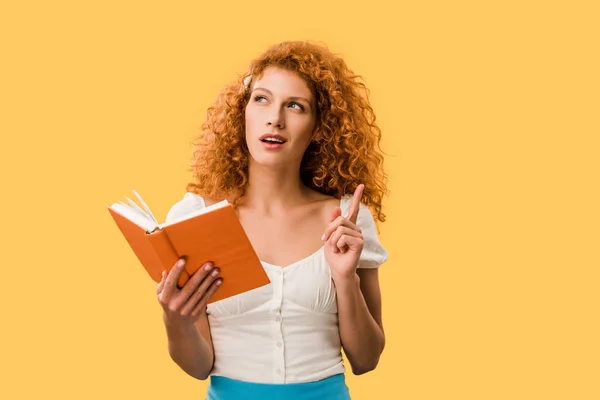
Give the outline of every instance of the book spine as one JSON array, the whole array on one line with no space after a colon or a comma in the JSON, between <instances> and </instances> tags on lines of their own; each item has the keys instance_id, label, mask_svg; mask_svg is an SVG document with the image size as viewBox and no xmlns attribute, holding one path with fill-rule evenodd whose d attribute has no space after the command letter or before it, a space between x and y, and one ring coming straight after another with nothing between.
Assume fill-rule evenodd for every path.
<instances>
[{"instance_id":1,"label":"book spine","mask_svg":"<svg viewBox=\"0 0 600 400\"><path fill-rule=\"evenodd\" d=\"M180 256L175 250L175 249L171 242L167 233L164 229L160 229L148 234L149 241L156 253L164 270L168 272L170 271ZM189 278L188 274L184 269L181 273L178 282L178 287L181 288Z\"/></svg>"}]
</instances>

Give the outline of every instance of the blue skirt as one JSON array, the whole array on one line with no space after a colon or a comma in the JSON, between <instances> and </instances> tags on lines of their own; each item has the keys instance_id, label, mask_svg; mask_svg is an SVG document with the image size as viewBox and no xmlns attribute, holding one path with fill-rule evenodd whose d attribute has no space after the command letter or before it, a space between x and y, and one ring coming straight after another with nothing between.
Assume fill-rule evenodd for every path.
<instances>
[{"instance_id":1,"label":"blue skirt","mask_svg":"<svg viewBox=\"0 0 600 400\"><path fill-rule=\"evenodd\" d=\"M345 383L345 378L343 373L317 381L302 383L280 384L275 384L255 383L236 380L220 376L211 376L208 391L208 396L207 400L275 400L283 399L288 400L351 400L349 390Z\"/></svg>"}]
</instances>

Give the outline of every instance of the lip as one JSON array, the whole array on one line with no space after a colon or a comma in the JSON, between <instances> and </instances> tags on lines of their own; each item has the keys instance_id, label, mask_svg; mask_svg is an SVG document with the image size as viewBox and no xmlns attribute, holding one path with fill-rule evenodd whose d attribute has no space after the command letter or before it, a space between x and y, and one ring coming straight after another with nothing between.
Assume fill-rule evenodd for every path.
<instances>
[{"instance_id":1,"label":"lip","mask_svg":"<svg viewBox=\"0 0 600 400\"><path fill-rule=\"evenodd\" d=\"M268 133L263 135L258 139L262 142L264 139L269 138L275 138L282 141L284 143L288 141L282 136L277 134L272 134ZM277 143L272 143L275 144Z\"/></svg>"}]
</instances>

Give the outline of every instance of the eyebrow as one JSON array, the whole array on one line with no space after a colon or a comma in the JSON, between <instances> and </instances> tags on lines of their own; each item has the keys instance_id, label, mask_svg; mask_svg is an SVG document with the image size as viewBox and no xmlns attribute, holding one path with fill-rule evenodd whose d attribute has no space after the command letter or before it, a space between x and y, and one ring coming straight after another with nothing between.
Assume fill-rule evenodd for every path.
<instances>
[{"instance_id":1,"label":"eyebrow","mask_svg":"<svg viewBox=\"0 0 600 400\"><path fill-rule=\"evenodd\" d=\"M310 105L312 105L312 103L307 99L303 97L291 96L293 97L289 97L289 99L296 100L302 100L306 102ZM253 90L253 92L257 90L262 90L270 94L271 95L273 95L273 93L269 90L265 88L261 87L255 87Z\"/></svg>"}]
</instances>

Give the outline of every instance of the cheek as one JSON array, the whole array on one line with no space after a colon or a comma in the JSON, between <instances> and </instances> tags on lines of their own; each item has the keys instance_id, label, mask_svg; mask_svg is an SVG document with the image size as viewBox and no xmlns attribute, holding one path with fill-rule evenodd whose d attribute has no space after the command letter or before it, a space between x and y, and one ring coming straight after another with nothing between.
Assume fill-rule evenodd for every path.
<instances>
[{"instance_id":1,"label":"cheek","mask_svg":"<svg viewBox=\"0 0 600 400\"><path fill-rule=\"evenodd\" d=\"M301 137L300 141L307 144L311 141L312 137L313 126L310 122L303 118L299 118L294 120L292 124L293 126L293 130L298 133L298 136Z\"/></svg>"},{"instance_id":2,"label":"cheek","mask_svg":"<svg viewBox=\"0 0 600 400\"><path fill-rule=\"evenodd\" d=\"M260 116L258 112L250 107L246 107L245 118L246 136L250 135L256 132L259 127L260 120Z\"/></svg>"}]
</instances>

